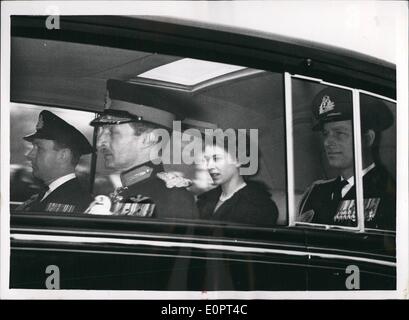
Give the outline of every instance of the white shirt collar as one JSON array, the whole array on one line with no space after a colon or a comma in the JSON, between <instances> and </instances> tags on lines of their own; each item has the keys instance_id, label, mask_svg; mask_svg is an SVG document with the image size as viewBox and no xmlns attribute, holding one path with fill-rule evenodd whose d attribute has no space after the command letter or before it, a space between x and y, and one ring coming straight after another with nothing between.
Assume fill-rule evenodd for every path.
<instances>
[{"instance_id":1,"label":"white shirt collar","mask_svg":"<svg viewBox=\"0 0 409 320\"><path fill-rule=\"evenodd\" d=\"M372 164L368 166L368 167L363 170L363 176L368 172L375 167L375 163L372 163Z\"/></svg>"},{"instance_id":2,"label":"white shirt collar","mask_svg":"<svg viewBox=\"0 0 409 320\"><path fill-rule=\"evenodd\" d=\"M51 193L60 186L66 182L75 178L76 178L75 173L72 173L68 174L58 178L49 184L49 190L46 192L41 200L43 200Z\"/></svg>"},{"instance_id":3,"label":"white shirt collar","mask_svg":"<svg viewBox=\"0 0 409 320\"><path fill-rule=\"evenodd\" d=\"M345 185L341 192L343 198L346 195L350 189L354 186L354 176L351 176L350 178L346 180L349 183L346 185ZM375 167L375 163L372 163L372 164L365 168L362 172L363 175L361 176L364 176L371 170ZM344 180L346 179L344 179L341 177L342 180Z\"/></svg>"}]
</instances>

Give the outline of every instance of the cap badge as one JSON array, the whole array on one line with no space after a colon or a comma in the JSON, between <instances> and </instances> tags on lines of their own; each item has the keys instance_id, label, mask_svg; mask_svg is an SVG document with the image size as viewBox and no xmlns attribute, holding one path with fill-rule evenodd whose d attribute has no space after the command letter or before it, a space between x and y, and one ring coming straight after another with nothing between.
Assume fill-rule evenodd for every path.
<instances>
[{"instance_id":1,"label":"cap badge","mask_svg":"<svg viewBox=\"0 0 409 320\"><path fill-rule=\"evenodd\" d=\"M36 130L42 129L44 125L44 123L42 115L40 115L36 126Z\"/></svg>"},{"instance_id":2,"label":"cap badge","mask_svg":"<svg viewBox=\"0 0 409 320\"><path fill-rule=\"evenodd\" d=\"M335 106L335 103L332 101L331 101L329 96L327 95L323 97L322 100L321 104L319 108L319 113L320 115L327 112L334 110Z\"/></svg>"}]
</instances>

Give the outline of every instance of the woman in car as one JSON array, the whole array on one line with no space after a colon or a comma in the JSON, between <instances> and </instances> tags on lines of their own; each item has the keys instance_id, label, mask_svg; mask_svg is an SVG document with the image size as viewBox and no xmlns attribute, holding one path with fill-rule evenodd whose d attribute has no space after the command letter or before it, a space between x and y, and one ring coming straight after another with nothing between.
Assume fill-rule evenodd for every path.
<instances>
[{"instance_id":1,"label":"woman in car","mask_svg":"<svg viewBox=\"0 0 409 320\"><path fill-rule=\"evenodd\" d=\"M229 149L228 137L225 137L221 142L216 139L212 139L211 143L206 139L204 150L204 158L207 169L213 181L217 187L198 196L197 204L200 212L200 218L205 219L256 225L275 225L278 215L278 210L276 204L271 200L271 196L266 187L263 183L249 180L247 175L243 175L241 170L246 166L239 155L242 150L240 150L239 138L235 138L235 148ZM250 138L246 134L246 150L250 150L249 145ZM235 129L235 137L240 137Z\"/></svg>"}]
</instances>

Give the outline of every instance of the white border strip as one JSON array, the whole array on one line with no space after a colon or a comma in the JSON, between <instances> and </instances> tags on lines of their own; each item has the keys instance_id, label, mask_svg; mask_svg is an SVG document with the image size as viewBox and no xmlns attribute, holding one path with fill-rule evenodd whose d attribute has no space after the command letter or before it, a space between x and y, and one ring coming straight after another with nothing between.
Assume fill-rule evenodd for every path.
<instances>
[{"instance_id":1,"label":"white border strip","mask_svg":"<svg viewBox=\"0 0 409 320\"><path fill-rule=\"evenodd\" d=\"M397 290L400 298L409 299L409 256L408 252L409 242L409 208L408 197L409 193L408 178L409 159L408 148L409 127L408 122L409 117L408 112L409 99L408 96L408 87L409 83L408 74L408 58L409 54L408 41L409 35L408 20L409 16L408 9L408 2L399 4L403 7L395 18L396 23L395 38L397 61L397 99L396 122L397 147L396 150L396 167L397 175L396 179L397 185L396 227L397 235L396 239L397 249L397 261L399 262L397 266Z\"/></svg>"},{"instance_id":2,"label":"white border strip","mask_svg":"<svg viewBox=\"0 0 409 320\"><path fill-rule=\"evenodd\" d=\"M0 263L0 299L5 296L9 287L9 278L10 268L9 261L10 243L9 239L10 235L9 229L10 223L9 204L10 194L10 128L10 79L11 39L10 35L11 31L11 16L14 12L10 6L11 3L1 2L1 47L1 98L0 119L1 135L0 150L1 157L0 176L1 180L0 205Z\"/></svg>"},{"instance_id":3,"label":"white border strip","mask_svg":"<svg viewBox=\"0 0 409 320\"><path fill-rule=\"evenodd\" d=\"M286 135L287 173L287 193L288 215L289 219L288 226L295 226L296 216L295 208L294 183L294 175L293 144L293 119L292 114L293 110L292 99L292 78L289 72L285 72L284 75L285 104L286 131Z\"/></svg>"},{"instance_id":4,"label":"white border strip","mask_svg":"<svg viewBox=\"0 0 409 320\"><path fill-rule=\"evenodd\" d=\"M74 297L77 299L107 299L114 300L118 299L163 300L209 300L232 299L250 300L257 299L275 299L279 300L298 299L304 299L308 300L317 299L335 299L339 300L352 299L387 299L385 298L394 299L401 297L394 290L364 291L357 290L343 291L247 291L179 291L117 290L72 290L20 289L9 289L9 299L67 299L67 297ZM218 304L218 301L209 301L209 305ZM169 302L163 301L163 306L167 306ZM246 300L241 303L246 305Z\"/></svg>"},{"instance_id":5,"label":"white border strip","mask_svg":"<svg viewBox=\"0 0 409 320\"><path fill-rule=\"evenodd\" d=\"M351 260L393 267L396 267L396 263L387 261L374 259L343 255L320 253L314 253L306 251L285 250L250 247L244 247L224 245L187 243L181 242L159 241L145 240L123 239L112 238L92 237L59 236L39 235L14 234L10 239L24 241L39 241L56 242L54 243L62 242L88 244L90 243L95 244L111 244L140 245L160 247L192 248L208 250L222 250L234 252L261 253L265 253L280 254L298 256L308 256L308 258L314 256L323 258Z\"/></svg>"},{"instance_id":6,"label":"white border strip","mask_svg":"<svg viewBox=\"0 0 409 320\"><path fill-rule=\"evenodd\" d=\"M386 4L387 16L397 22L395 32L389 32L388 40L394 37L394 42L398 58L398 116L401 126L398 125L398 160L397 164L398 178L398 213L397 221L398 249L398 291L356 291L346 292L342 291L320 292L295 292L291 291L273 292L258 291L244 292L225 291L205 292L179 292L171 291L167 292L147 291L108 291L70 290L28 290L8 289L9 269L9 209L1 210L1 279L1 294L2 298L32 299L59 298L73 297L85 299L105 298L116 299L133 298L137 297L145 299L204 299L237 298L245 299L266 298L286 299L291 298L316 299L332 299L369 298L374 299L399 298L408 297L408 257L407 250L409 242L408 231L408 135L408 97L407 59L408 19L407 4L397 1ZM2 100L1 117L2 133L1 141L2 166L1 177L8 179L8 163L4 160L9 151L9 143L8 134L4 134L4 129L8 133L9 127L8 116L8 91L4 91L9 81L9 18L11 14L46 14L45 8L50 5L58 5L62 14L68 15L83 14L90 14L95 15L107 13L107 5L110 14L159 14L180 16L182 12L188 18L200 16L205 21L209 20L207 4L198 4L197 10L193 12L182 2L177 8L175 3L153 2L127 3L125 10L117 3L113 6L107 2L47 2L26 2L15 2L1 3L2 7L2 35L1 39L2 63ZM1 200L3 207L8 193L9 184L2 179L2 189ZM242 26L250 20L245 15L245 19L235 19L235 26ZM240 10L234 11L233 17L239 17ZM359 4L357 12L367 12L367 10L360 10ZM381 23L382 31L386 23ZM389 46L381 45L382 49ZM264 8L263 12L270 12ZM263 19L256 20L262 23ZM258 29L265 31L264 27ZM378 56L375 51L373 56ZM217 6L224 3L216 3ZM227 16L227 20L232 17ZM386 40L381 37L381 41Z\"/></svg>"}]
</instances>

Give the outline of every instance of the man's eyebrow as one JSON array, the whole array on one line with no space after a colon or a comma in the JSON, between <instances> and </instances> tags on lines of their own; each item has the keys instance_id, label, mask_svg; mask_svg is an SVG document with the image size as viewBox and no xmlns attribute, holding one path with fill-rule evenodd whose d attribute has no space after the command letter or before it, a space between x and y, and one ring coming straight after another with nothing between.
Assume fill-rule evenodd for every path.
<instances>
[{"instance_id":1,"label":"man's eyebrow","mask_svg":"<svg viewBox=\"0 0 409 320\"><path fill-rule=\"evenodd\" d=\"M352 130L351 129L343 127L335 127L334 130L344 131L348 132Z\"/></svg>"},{"instance_id":2,"label":"man's eyebrow","mask_svg":"<svg viewBox=\"0 0 409 320\"><path fill-rule=\"evenodd\" d=\"M325 132L323 131L339 130L349 131L353 130L347 127L341 126L335 126L331 128L326 128L326 129L324 128L320 131Z\"/></svg>"}]
</instances>

